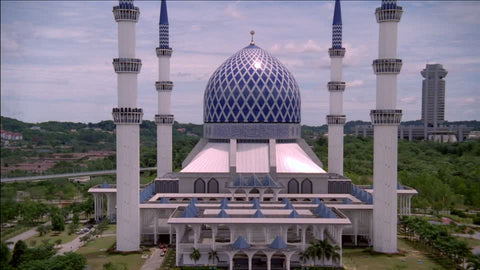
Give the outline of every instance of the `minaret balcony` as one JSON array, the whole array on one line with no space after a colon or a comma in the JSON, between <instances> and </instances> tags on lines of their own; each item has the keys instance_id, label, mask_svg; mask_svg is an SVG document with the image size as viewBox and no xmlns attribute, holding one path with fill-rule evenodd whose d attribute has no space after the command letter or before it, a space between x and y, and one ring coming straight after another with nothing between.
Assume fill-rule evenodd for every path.
<instances>
[{"instance_id":1,"label":"minaret balcony","mask_svg":"<svg viewBox=\"0 0 480 270\"><path fill-rule=\"evenodd\" d=\"M346 83L345 82L335 81L330 81L332 82L328 82L327 87L328 85L328 90L333 92L338 91L344 91L346 87Z\"/></svg>"},{"instance_id":2,"label":"minaret balcony","mask_svg":"<svg viewBox=\"0 0 480 270\"><path fill-rule=\"evenodd\" d=\"M164 56L171 56L172 54L172 49L170 48L162 48L158 47L157 49L156 47L156 51L157 57Z\"/></svg>"},{"instance_id":3,"label":"minaret balcony","mask_svg":"<svg viewBox=\"0 0 480 270\"><path fill-rule=\"evenodd\" d=\"M142 63L140 59L132 58L114 58L113 61L114 68L116 73L139 73L141 69Z\"/></svg>"},{"instance_id":4,"label":"minaret balcony","mask_svg":"<svg viewBox=\"0 0 480 270\"><path fill-rule=\"evenodd\" d=\"M140 12L138 7L133 7L129 8L127 7L113 6L113 11L116 22L123 21L130 21L137 22L139 17Z\"/></svg>"},{"instance_id":5,"label":"minaret balcony","mask_svg":"<svg viewBox=\"0 0 480 270\"><path fill-rule=\"evenodd\" d=\"M328 53L329 51L329 56L332 57L344 57L345 55L345 48L329 48Z\"/></svg>"},{"instance_id":6,"label":"minaret balcony","mask_svg":"<svg viewBox=\"0 0 480 270\"><path fill-rule=\"evenodd\" d=\"M330 125L345 125L346 121L346 116L344 115L327 115L326 118L327 124Z\"/></svg>"},{"instance_id":7,"label":"minaret balcony","mask_svg":"<svg viewBox=\"0 0 480 270\"><path fill-rule=\"evenodd\" d=\"M393 8L377 8L375 13L376 15L377 23L388 22L399 22L401 18L403 12L402 7L398 6L397 6Z\"/></svg>"},{"instance_id":8,"label":"minaret balcony","mask_svg":"<svg viewBox=\"0 0 480 270\"><path fill-rule=\"evenodd\" d=\"M396 74L400 73L402 65L402 60L400 59L377 59L375 60L374 60L372 66L373 64L374 73L378 75L379 74Z\"/></svg>"},{"instance_id":9,"label":"minaret balcony","mask_svg":"<svg viewBox=\"0 0 480 270\"><path fill-rule=\"evenodd\" d=\"M125 107L121 108L113 108L112 113L115 125L116 124L141 124L143 115L143 110L140 108L130 108Z\"/></svg>"},{"instance_id":10,"label":"minaret balcony","mask_svg":"<svg viewBox=\"0 0 480 270\"><path fill-rule=\"evenodd\" d=\"M389 109L385 109L381 110L371 110L370 114L372 123L374 125L399 125L401 121L402 114L402 110L397 109L387 110Z\"/></svg>"},{"instance_id":11,"label":"minaret balcony","mask_svg":"<svg viewBox=\"0 0 480 270\"><path fill-rule=\"evenodd\" d=\"M157 125L172 125L174 121L174 115L161 115L157 114L156 116L155 114L155 121Z\"/></svg>"},{"instance_id":12,"label":"minaret balcony","mask_svg":"<svg viewBox=\"0 0 480 270\"><path fill-rule=\"evenodd\" d=\"M173 88L173 82L171 81L157 81L156 83L155 81L156 90L159 91L171 91Z\"/></svg>"}]
</instances>

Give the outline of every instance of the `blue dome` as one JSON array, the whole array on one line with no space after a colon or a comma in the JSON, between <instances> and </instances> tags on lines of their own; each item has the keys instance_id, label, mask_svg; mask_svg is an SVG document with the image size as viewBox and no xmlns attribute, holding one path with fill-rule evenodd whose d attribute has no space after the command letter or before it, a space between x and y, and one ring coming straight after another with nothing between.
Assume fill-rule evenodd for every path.
<instances>
[{"instance_id":1,"label":"blue dome","mask_svg":"<svg viewBox=\"0 0 480 270\"><path fill-rule=\"evenodd\" d=\"M249 45L229 58L215 71L209 80L204 95L204 123L300 123L300 109L301 105L299 88L293 76L282 63L264 50L254 45Z\"/></svg>"}]
</instances>

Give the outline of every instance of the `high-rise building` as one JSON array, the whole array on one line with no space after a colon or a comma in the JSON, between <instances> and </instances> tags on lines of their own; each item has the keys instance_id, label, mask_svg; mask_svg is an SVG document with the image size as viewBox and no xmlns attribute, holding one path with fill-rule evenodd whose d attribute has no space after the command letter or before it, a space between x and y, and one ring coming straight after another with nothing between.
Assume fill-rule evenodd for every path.
<instances>
[{"instance_id":1,"label":"high-rise building","mask_svg":"<svg viewBox=\"0 0 480 270\"><path fill-rule=\"evenodd\" d=\"M433 127L435 128L441 125L445 119L445 82L444 77L448 74L441 64L427 64L425 69L421 71L421 75L425 78L422 83L422 114L421 119L426 127Z\"/></svg>"}]
</instances>

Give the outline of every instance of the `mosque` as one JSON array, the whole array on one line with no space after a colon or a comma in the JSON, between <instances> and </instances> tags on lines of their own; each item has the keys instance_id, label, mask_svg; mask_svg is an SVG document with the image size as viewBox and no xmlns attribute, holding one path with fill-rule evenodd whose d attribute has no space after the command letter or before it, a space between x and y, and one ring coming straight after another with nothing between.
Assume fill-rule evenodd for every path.
<instances>
[{"instance_id":1,"label":"mosque","mask_svg":"<svg viewBox=\"0 0 480 270\"><path fill-rule=\"evenodd\" d=\"M417 193L414 189L397 184L397 131L401 116L401 110L396 109L396 78L403 62L396 58L397 26L403 11L394 0L382 0L375 13L380 27L379 58L372 63L377 79L377 104L371 115L375 129L374 146L374 186L357 186L343 174L343 130L346 118L343 112L343 95L346 85L342 78L342 63L346 50L342 46L342 25L340 1L336 0L332 28L332 46L328 51L331 61L331 81L326 84L330 97L330 110L326 118L328 125L328 156L329 172L324 171L322 163L301 136L301 99L300 90L294 76L279 60L256 44L253 35L250 43L227 59L210 77L204 93L204 135L184 161L180 172L172 172L172 126L174 117L171 112L171 93L174 85L170 78L170 61L172 50L169 45L169 26L166 0L161 1L159 32L159 46L156 50L159 66L159 78L155 85L158 96L158 112L155 116L157 127L157 179L145 186L139 185L139 128L143 115L142 109L137 107L137 76L141 69L141 60L135 57L135 27L141 11L129 0L120 0L113 12L118 25L119 57L112 61L118 77L118 106L112 113L117 129L117 185L105 184L93 187L88 191L94 196L96 221L106 217L117 222L117 250L126 252L139 250L140 245L155 245L168 242L176 247L176 266L213 264L231 269L288 269L306 265L342 266L342 247L346 245L355 246L371 246L378 252L397 253L397 217L410 214L411 197ZM314 240L326 240L333 246L338 247L338 256L317 260L304 258L302 254ZM195 262L190 254L197 250L200 256Z\"/></svg>"}]
</instances>

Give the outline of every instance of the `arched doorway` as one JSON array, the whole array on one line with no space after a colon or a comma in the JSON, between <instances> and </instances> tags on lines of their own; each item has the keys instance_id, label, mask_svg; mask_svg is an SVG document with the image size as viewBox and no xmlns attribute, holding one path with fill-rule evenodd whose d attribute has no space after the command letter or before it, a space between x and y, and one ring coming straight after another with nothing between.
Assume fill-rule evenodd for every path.
<instances>
[{"instance_id":1,"label":"arched doorway","mask_svg":"<svg viewBox=\"0 0 480 270\"><path fill-rule=\"evenodd\" d=\"M219 193L219 185L218 181L214 178L211 178L208 183L208 193Z\"/></svg>"},{"instance_id":2,"label":"arched doorway","mask_svg":"<svg viewBox=\"0 0 480 270\"><path fill-rule=\"evenodd\" d=\"M304 194L310 194L314 193L312 192L313 190L312 183L308 178L304 180L303 181L301 185L303 195Z\"/></svg>"},{"instance_id":3,"label":"arched doorway","mask_svg":"<svg viewBox=\"0 0 480 270\"><path fill-rule=\"evenodd\" d=\"M300 193L299 190L299 184L297 180L295 179L291 179L288 183L288 193L291 194L296 194Z\"/></svg>"},{"instance_id":4,"label":"arched doorway","mask_svg":"<svg viewBox=\"0 0 480 270\"><path fill-rule=\"evenodd\" d=\"M205 193L205 183L203 179L200 178L198 179L194 182L194 193Z\"/></svg>"}]
</instances>

